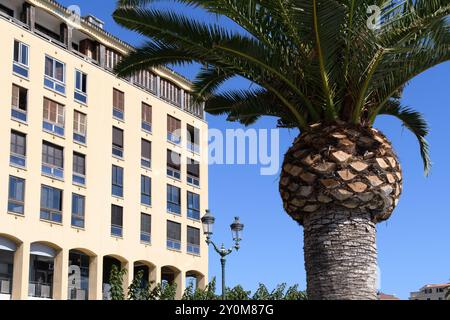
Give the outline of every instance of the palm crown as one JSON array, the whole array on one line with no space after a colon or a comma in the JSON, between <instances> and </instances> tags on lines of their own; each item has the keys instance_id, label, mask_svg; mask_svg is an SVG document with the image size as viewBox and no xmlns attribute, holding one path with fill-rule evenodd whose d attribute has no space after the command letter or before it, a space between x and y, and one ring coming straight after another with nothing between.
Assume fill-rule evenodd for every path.
<instances>
[{"instance_id":1,"label":"palm crown","mask_svg":"<svg viewBox=\"0 0 450 320\"><path fill-rule=\"evenodd\" d=\"M371 126L378 115L386 114L397 117L418 139L426 172L430 165L427 142L428 126L420 113L401 105L400 100L404 86L417 75L434 66L450 59L450 26L447 19L450 13L450 0L340 0L175 0L180 3L201 8L215 14L229 18L243 28L245 32L231 31L217 24L201 22L185 15L152 8L151 4L158 0L119 0L114 16L116 22L149 38L147 42L130 54L117 65L116 72L124 77L137 70L153 68L168 64L202 63L202 67L194 82L193 90L198 99L206 99L206 111L212 114L227 114L229 120L249 125L262 116L277 116L279 126L307 131L312 123L342 122L355 125ZM256 84L255 89L217 91L223 83L234 76L241 76ZM368 26L370 15L368 10L373 4L383 9L380 19L381 28L373 29Z\"/></svg>"}]
</instances>

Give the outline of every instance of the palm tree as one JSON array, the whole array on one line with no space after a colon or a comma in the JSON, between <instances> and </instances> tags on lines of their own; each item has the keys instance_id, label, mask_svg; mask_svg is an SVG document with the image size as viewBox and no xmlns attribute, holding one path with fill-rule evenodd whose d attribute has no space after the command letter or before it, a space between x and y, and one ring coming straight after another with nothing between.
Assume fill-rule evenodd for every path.
<instances>
[{"instance_id":1,"label":"palm tree","mask_svg":"<svg viewBox=\"0 0 450 320\"><path fill-rule=\"evenodd\" d=\"M194 96L206 100L206 111L213 115L226 114L228 120L250 125L263 116L276 116L280 128L299 128L300 134L285 155L279 188L286 212L304 228L304 249L307 278L307 294L310 299L376 299L376 271L377 265L376 224L389 218L398 202L402 189L402 173L399 161L389 140L372 126L379 115L395 116L417 137L426 173L430 167L427 141L428 127L421 114L401 104L400 100L405 85L418 74L450 59L449 0L172 0L234 21L243 32L224 28L217 22L206 23L188 15L155 8L152 4L158 0L120 0L113 17L117 23L148 38L147 42L123 59L116 68L118 76L127 76L138 70L196 62L203 65L194 82ZM237 75L256 84L248 90L218 91L224 82ZM383 9L380 28L370 28L370 10L374 4Z\"/></svg>"}]
</instances>

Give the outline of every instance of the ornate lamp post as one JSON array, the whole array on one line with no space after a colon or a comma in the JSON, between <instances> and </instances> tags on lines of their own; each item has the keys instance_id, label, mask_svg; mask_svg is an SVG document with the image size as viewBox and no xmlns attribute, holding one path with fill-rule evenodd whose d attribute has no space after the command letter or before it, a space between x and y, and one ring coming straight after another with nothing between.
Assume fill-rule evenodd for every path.
<instances>
[{"instance_id":1,"label":"ornate lamp post","mask_svg":"<svg viewBox=\"0 0 450 320\"><path fill-rule=\"evenodd\" d=\"M213 246L216 252L220 255L221 259L222 275L222 299L225 300L226 299L225 288L225 272L226 256L232 253L234 248L237 252L240 247L240 242L242 239L242 233L245 226L239 222L239 217L235 217L234 222L230 226L232 233L232 237L234 242L235 242L234 246L229 249L225 248L224 244L219 248L211 239L213 232L213 226L215 221L215 217L211 214L209 210L206 210L206 214L202 217L201 222L202 220L203 231L206 236L206 243Z\"/></svg>"}]
</instances>

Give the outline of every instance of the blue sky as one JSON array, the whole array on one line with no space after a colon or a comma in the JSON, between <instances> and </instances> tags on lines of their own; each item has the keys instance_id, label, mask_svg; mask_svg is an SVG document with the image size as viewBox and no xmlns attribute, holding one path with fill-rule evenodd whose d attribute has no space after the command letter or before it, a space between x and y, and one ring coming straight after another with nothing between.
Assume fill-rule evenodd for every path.
<instances>
[{"instance_id":1,"label":"blue sky","mask_svg":"<svg viewBox=\"0 0 450 320\"><path fill-rule=\"evenodd\" d=\"M403 100L404 104L421 111L429 122L432 130L428 139L431 145L431 154L434 165L430 176L425 178L416 140L407 130L403 129L398 121L387 117L379 119L376 124L392 141L402 163L404 174L404 190L400 203L390 220L378 225L378 237L379 265L381 273L381 290L387 293L393 293L404 299L413 291L428 283L450 282L450 265L449 236L450 218L447 199L450 195L449 145L450 93L450 62L439 66L414 79L406 89ZM302 229L284 213L278 191L278 176L260 176L260 167L251 165L212 165L210 169L209 200L210 208L216 217L215 240L231 245L231 234L228 226L237 214L246 226L241 250L229 257L227 268L227 286L241 284L248 290L255 290L259 282L264 282L271 289L278 283L298 284L305 289L305 276L303 254ZM106 22L106 29L131 44L138 45L143 39L115 24L111 16L116 1L60 0L65 7L74 4L81 6L82 15L93 14ZM296 136L297 132L284 130L280 133L280 158ZM241 126L226 122L224 118L208 116L209 127L223 130ZM210 250L210 276L220 276L220 263L217 255ZM259 128L274 128L274 119L264 119L252 127ZM196 66L175 69L191 79L195 74ZM197 12L189 12L201 19L212 21L216 18ZM234 87L249 86L245 81L236 80L226 85ZM232 26L227 20L220 23ZM181 10L179 6L173 6L173 10Z\"/></svg>"}]
</instances>

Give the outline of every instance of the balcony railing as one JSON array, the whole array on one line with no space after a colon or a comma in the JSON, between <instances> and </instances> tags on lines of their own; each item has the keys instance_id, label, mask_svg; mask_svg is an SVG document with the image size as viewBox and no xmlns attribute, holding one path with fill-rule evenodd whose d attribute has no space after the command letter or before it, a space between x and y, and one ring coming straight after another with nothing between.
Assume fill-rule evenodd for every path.
<instances>
[{"instance_id":1,"label":"balcony railing","mask_svg":"<svg viewBox=\"0 0 450 320\"><path fill-rule=\"evenodd\" d=\"M16 214L20 214L23 215L24 213L24 203L16 200L9 200L8 203L8 212Z\"/></svg>"},{"instance_id":2,"label":"balcony railing","mask_svg":"<svg viewBox=\"0 0 450 320\"><path fill-rule=\"evenodd\" d=\"M167 239L167 248L174 250L181 251L181 242L179 240L171 239Z\"/></svg>"},{"instance_id":3,"label":"balcony railing","mask_svg":"<svg viewBox=\"0 0 450 320\"><path fill-rule=\"evenodd\" d=\"M141 160L141 166L145 168L151 168L151 159L149 159L142 157Z\"/></svg>"},{"instance_id":4,"label":"balcony railing","mask_svg":"<svg viewBox=\"0 0 450 320\"><path fill-rule=\"evenodd\" d=\"M192 244L188 243L187 246L187 252L192 254L199 255L200 255L200 246L195 244Z\"/></svg>"},{"instance_id":5,"label":"balcony railing","mask_svg":"<svg viewBox=\"0 0 450 320\"><path fill-rule=\"evenodd\" d=\"M27 122L27 112L13 107L11 110L11 116L12 118L23 122Z\"/></svg>"},{"instance_id":6,"label":"balcony railing","mask_svg":"<svg viewBox=\"0 0 450 320\"><path fill-rule=\"evenodd\" d=\"M200 211L198 210L192 209L188 209L187 215L189 219L190 218L196 220L200 220Z\"/></svg>"},{"instance_id":7,"label":"balcony railing","mask_svg":"<svg viewBox=\"0 0 450 320\"><path fill-rule=\"evenodd\" d=\"M80 228L84 228L85 226L85 220L84 216L83 216L72 214L71 221L71 225L74 227Z\"/></svg>"},{"instance_id":8,"label":"balcony railing","mask_svg":"<svg viewBox=\"0 0 450 320\"><path fill-rule=\"evenodd\" d=\"M82 134L77 133L73 133L73 140L77 142L82 144L86 144L86 136Z\"/></svg>"},{"instance_id":9,"label":"balcony railing","mask_svg":"<svg viewBox=\"0 0 450 320\"><path fill-rule=\"evenodd\" d=\"M121 226L112 224L111 227L111 234L112 236L121 237L123 236L123 227Z\"/></svg>"},{"instance_id":10,"label":"balcony railing","mask_svg":"<svg viewBox=\"0 0 450 320\"><path fill-rule=\"evenodd\" d=\"M181 144L181 137L178 135L176 135L170 132L168 132L167 135L167 140L170 142L178 145Z\"/></svg>"},{"instance_id":11,"label":"balcony railing","mask_svg":"<svg viewBox=\"0 0 450 320\"><path fill-rule=\"evenodd\" d=\"M112 154L117 157L122 158L123 158L123 147L121 147L113 145L112 150Z\"/></svg>"},{"instance_id":12,"label":"balcony railing","mask_svg":"<svg viewBox=\"0 0 450 320\"><path fill-rule=\"evenodd\" d=\"M75 100L84 104L88 103L87 102L87 94L77 90L75 90L74 93L74 98Z\"/></svg>"},{"instance_id":13,"label":"balcony railing","mask_svg":"<svg viewBox=\"0 0 450 320\"><path fill-rule=\"evenodd\" d=\"M86 290L75 288L68 288L68 300L88 300L88 291Z\"/></svg>"},{"instance_id":14,"label":"balcony railing","mask_svg":"<svg viewBox=\"0 0 450 320\"><path fill-rule=\"evenodd\" d=\"M194 143L190 141L188 141L187 144L187 149L192 152L199 154L200 152L200 147L199 145Z\"/></svg>"},{"instance_id":15,"label":"balcony railing","mask_svg":"<svg viewBox=\"0 0 450 320\"><path fill-rule=\"evenodd\" d=\"M113 117L120 120L124 120L124 113L123 111L116 108L113 108Z\"/></svg>"},{"instance_id":16,"label":"balcony railing","mask_svg":"<svg viewBox=\"0 0 450 320\"><path fill-rule=\"evenodd\" d=\"M40 219L52 222L61 223L62 223L62 212L57 210L41 208L40 213Z\"/></svg>"},{"instance_id":17,"label":"balcony railing","mask_svg":"<svg viewBox=\"0 0 450 320\"><path fill-rule=\"evenodd\" d=\"M152 127L151 123L145 122L147 121L142 121L141 127L142 129L143 130L150 133L152 132Z\"/></svg>"},{"instance_id":18,"label":"balcony railing","mask_svg":"<svg viewBox=\"0 0 450 320\"><path fill-rule=\"evenodd\" d=\"M33 297L47 299L52 299L52 284L48 283L29 282L28 296Z\"/></svg>"},{"instance_id":19,"label":"balcony railing","mask_svg":"<svg viewBox=\"0 0 450 320\"><path fill-rule=\"evenodd\" d=\"M167 212L170 213L178 215L182 214L181 213L181 208L180 204L175 203L171 202L167 202Z\"/></svg>"},{"instance_id":20,"label":"balcony railing","mask_svg":"<svg viewBox=\"0 0 450 320\"><path fill-rule=\"evenodd\" d=\"M55 134L60 136L64 136L65 132L64 127L60 125L52 123L47 121L43 121L43 128L44 130Z\"/></svg>"},{"instance_id":21,"label":"balcony railing","mask_svg":"<svg viewBox=\"0 0 450 320\"><path fill-rule=\"evenodd\" d=\"M28 78L29 74L29 67L14 61L13 64L13 72L23 77Z\"/></svg>"},{"instance_id":22,"label":"balcony railing","mask_svg":"<svg viewBox=\"0 0 450 320\"><path fill-rule=\"evenodd\" d=\"M77 173L73 173L73 179L72 179L74 184L76 184L84 186L86 185L86 179L85 175L84 175Z\"/></svg>"},{"instance_id":23,"label":"balcony railing","mask_svg":"<svg viewBox=\"0 0 450 320\"><path fill-rule=\"evenodd\" d=\"M20 167L25 168L26 166L26 156L17 154L11 153L10 158L10 163L11 165Z\"/></svg>"},{"instance_id":24,"label":"balcony railing","mask_svg":"<svg viewBox=\"0 0 450 320\"><path fill-rule=\"evenodd\" d=\"M140 238L141 242L149 244L151 243L151 234L147 232L141 231Z\"/></svg>"},{"instance_id":25,"label":"balcony railing","mask_svg":"<svg viewBox=\"0 0 450 320\"><path fill-rule=\"evenodd\" d=\"M169 167L167 169L167 176L171 177L175 179L180 180L181 176L180 170Z\"/></svg>"},{"instance_id":26,"label":"balcony railing","mask_svg":"<svg viewBox=\"0 0 450 320\"><path fill-rule=\"evenodd\" d=\"M12 278L0 278L0 293L3 294L11 294L12 290Z\"/></svg>"},{"instance_id":27,"label":"balcony railing","mask_svg":"<svg viewBox=\"0 0 450 320\"><path fill-rule=\"evenodd\" d=\"M55 79L48 76L45 76L44 79L44 86L51 90L55 91L64 95L65 95L66 91L66 88L65 83L59 81Z\"/></svg>"},{"instance_id":28,"label":"balcony railing","mask_svg":"<svg viewBox=\"0 0 450 320\"><path fill-rule=\"evenodd\" d=\"M188 184L196 187L200 187L200 179L197 177L191 175L187 175L187 182Z\"/></svg>"},{"instance_id":29,"label":"balcony railing","mask_svg":"<svg viewBox=\"0 0 450 320\"><path fill-rule=\"evenodd\" d=\"M53 177L59 179L63 179L64 177L64 169L62 168L56 167L49 164L42 163L42 173L45 175Z\"/></svg>"}]
</instances>

